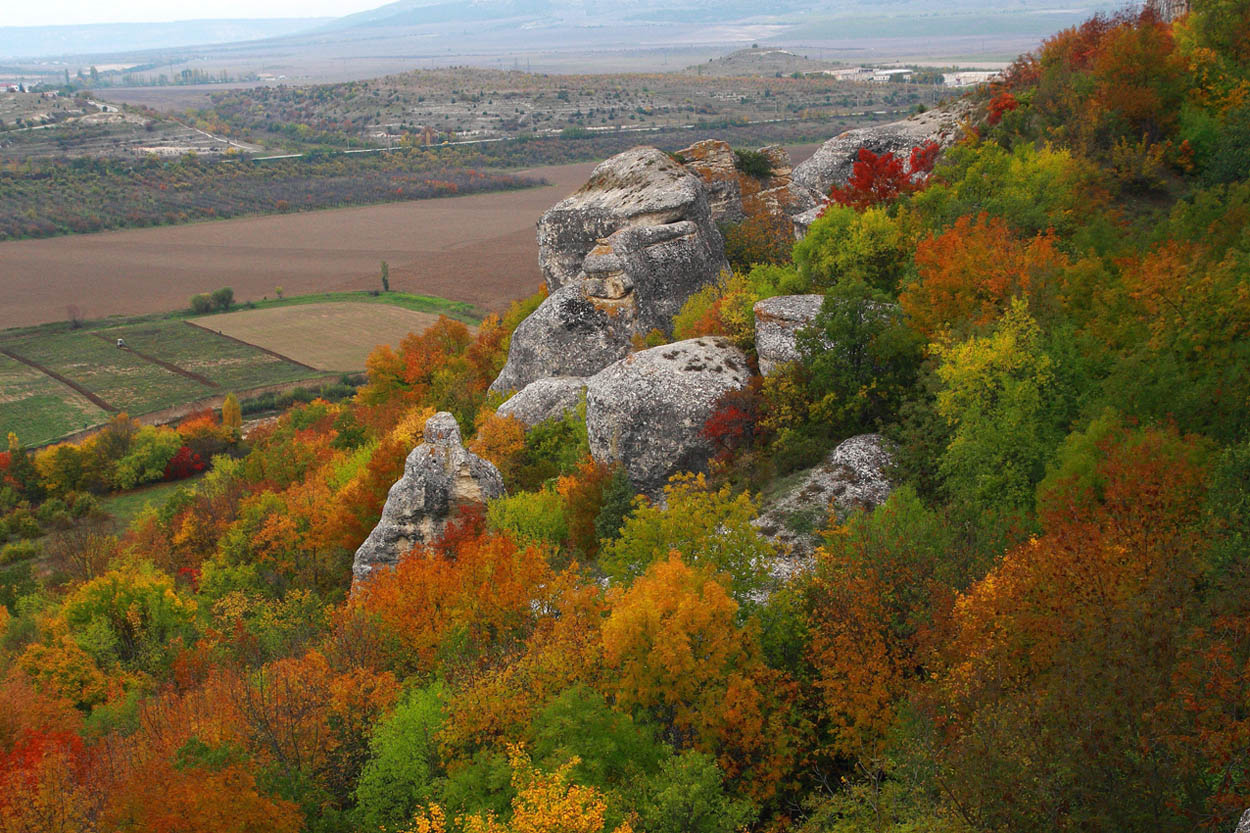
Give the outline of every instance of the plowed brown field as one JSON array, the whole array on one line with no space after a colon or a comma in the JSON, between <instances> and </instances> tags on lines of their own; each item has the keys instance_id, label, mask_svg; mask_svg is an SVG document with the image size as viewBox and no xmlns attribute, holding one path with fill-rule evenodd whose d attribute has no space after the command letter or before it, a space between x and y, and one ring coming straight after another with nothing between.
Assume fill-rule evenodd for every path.
<instances>
[{"instance_id":1,"label":"plowed brown field","mask_svg":"<svg viewBox=\"0 0 1250 833\"><path fill-rule=\"evenodd\" d=\"M594 167L592 162L536 169L530 173L547 178L552 185L527 190L153 228L0 243L0 329L63 320L72 304L87 318L169 311L186 307L192 294L232 286L237 301L273 297L279 285L288 296L315 292L380 288L379 262L388 261L391 289L469 302L487 311L501 310L513 299L532 293L541 281L534 226L542 212L581 185Z\"/></svg>"},{"instance_id":2,"label":"plowed brown field","mask_svg":"<svg viewBox=\"0 0 1250 833\"><path fill-rule=\"evenodd\" d=\"M473 303L484 311L499 311L514 299L532 293L541 282L534 226L542 212L586 182L594 162L536 168L520 172L546 178L552 185L527 190L173 226L0 243L0 329L64 320L71 304L87 319L170 311L186 307L192 295L230 285L238 302L273 296L280 285L287 296L316 292L380 288L379 263L389 262L391 289ZM790 149L796 163L813 153L815 145Z\"/></svg>"}]
</instances>

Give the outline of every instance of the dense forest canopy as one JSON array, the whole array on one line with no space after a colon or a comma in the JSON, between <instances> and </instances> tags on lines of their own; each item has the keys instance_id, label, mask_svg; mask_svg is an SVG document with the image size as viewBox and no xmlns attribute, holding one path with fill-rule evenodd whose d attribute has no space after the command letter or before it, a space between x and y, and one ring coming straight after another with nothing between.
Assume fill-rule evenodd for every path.
<instances>
[{"instance_id":1,"label":"dense forest canopy","mask_svg":"<svg viewBox=\"0 0 1250 833\"><path fill-rule=\"evenodd\" d=\"M514 329L538 297L484 323L475 336L450 319L370 356L368 382L351 400L302 404L241 442L237 415L203 415L169 435L119 419L88 442L29 453L14 436L0 459L5 535L14 540L91 515L92 494L163 473L179 453L184 474L213 461L199 478L117 536L85 533L33 558L16 555L0 583L0 831L734 831L1228 831L1250 802L1250 489L1250 5L1244 0L1196 0L1190 13L1170 24L1145 11L1096 18L1055 36L979 94L963 140L937 158L928 177L868 152L793 253L740 269L690 301L674 323L676 338L716 333L753 348L753 302L780 293L824 293L823 313L801 343L803 359L727 400L706 429L722 451L707 475L674 478L661 505L636 496L626 476L589 458L584 423L573 416L526 431L488 395ZM387 492L434 411L451 411L473 450L498 465L510 492L349 595L351 555L377 521ZM777 554L752 526L760 492L846 438L879 431L893 442L896 490L876 511L817 521L824 541L812 569L779 586L759 567ZM935 161L918 147L915 169Z\"/></svg>"}]
</instances>

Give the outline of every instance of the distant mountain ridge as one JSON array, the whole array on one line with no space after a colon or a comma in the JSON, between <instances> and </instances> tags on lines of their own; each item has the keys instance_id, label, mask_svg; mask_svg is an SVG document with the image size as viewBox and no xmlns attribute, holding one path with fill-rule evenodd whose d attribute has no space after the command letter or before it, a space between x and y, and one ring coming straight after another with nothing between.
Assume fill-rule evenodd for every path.
<instances>
[{"instance_id":1,"label":"distant mountain ridge","mask_svg":"<svg viewBox=\"0 0 1250 833\"><path fill-rule=\"evenodd\" d=\"M215 19L143 23L124 23L21 27L0 26L0 56L8 58L22 58L118 52L246 41L294 34L320 26L333 18L275 18L271 19Z\"/></svg>"}]
</instances>

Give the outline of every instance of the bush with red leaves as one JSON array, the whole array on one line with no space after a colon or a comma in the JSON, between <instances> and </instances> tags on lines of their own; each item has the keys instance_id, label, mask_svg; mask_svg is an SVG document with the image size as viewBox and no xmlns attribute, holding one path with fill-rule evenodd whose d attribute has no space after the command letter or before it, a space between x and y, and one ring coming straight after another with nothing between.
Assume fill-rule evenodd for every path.
<instances>
[{"instance_id":1,"label":"bush with red leaves","mask_svg":"<svg viewBox=\"0 0 1250 833\"><path fill-rule=\"evenodd\" d=\"M875 205L892 201L903 195L920 190L934 166L940 147L937 142L929 142L924 145L913 147L907 162L890 152L879 155L865 147L860 148L852 173L846 185L841 187L835 186L830 193L830 199L834 203L862 210Z\"/></svg>"},{"instance_id":2,"label":"bush with red leaves","mask_svg":"<svg viewBox=\"0 0 1250 833\"><path fill-rule=\"evenodd\" d=\"M988 115L987 120L990 125L997 125L1002 119L1005 113L1016 109L1019 105L1017 100L1011 92L1002 92L991 100L988 106Z\"/></svg>"},{"instance_id":3,"label":"bush with red leaves","mask_svg":"<svg viewBox=\"0 0 1250 833\"><path fill-rule=\"evenodd\" d=\"M175 454L166 465L164 472L164 480L171 481L188 478L205 470L206 465L200 455L184 444Z\"/></svg>"}]
</instances>

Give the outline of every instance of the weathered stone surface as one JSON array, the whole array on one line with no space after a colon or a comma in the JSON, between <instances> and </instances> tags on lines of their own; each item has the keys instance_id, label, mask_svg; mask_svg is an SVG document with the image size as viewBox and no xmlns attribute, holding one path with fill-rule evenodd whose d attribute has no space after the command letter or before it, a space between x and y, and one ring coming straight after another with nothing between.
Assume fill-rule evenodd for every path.
<instances>
[{"instance_id":1,"label":"weathered stone surface","mask_svg":"<svg viewBox=\"0 0 1250 833\"><path fill-rule=\"evenodd\" d=\"M510 416L520 421L528 428L550 419L558 419L579 406L587 382L584 378L566 376L541 379L530 383L500 406L497 410L497 415L504 417Z\"/></svg>"},{"instance_id":2,"label":"weathered stone surface","mask_svg":"<svg viewBox=\"0 0 1250 833\"><path fill-rule=\"evenodd\" d=\"M820 204L795 215L791 218L794 226L794 231L796 240L800 240L805 237L812 223L819 219L824 208L824 204Z\"/></svg>"},{"instance_id":3,"label":"weathered stone surface","mask_svg":"<svg viewBox=\"0 0 1250 833\"><path fill-rule=\"evenodd\" d=\"M798 360L800 356L796 342L796 335L799 330L811 324L820 310L824 301L823 294L779 296L759 301L754 306L756 342L760 373L768 376L783 364Z\"/></svg>"},{"instance_id":4,"label":"weathered stone surface","mask_svg":"<svg viewBox=\"0 0 1250 833\"><path fill-rule=\"evenodd\" d=\"M544 300L537 309L520 324L513 334L506 364L489 389L501 393L521 389L540 379L557 376L590 376L612 362L628 354L638 317L632 292L617 300L591 295L597 286L589 282L577 282L561 288Z\"/></svg>"},{"instance_id":5,"label":"weathered stone surface","mask_svg":"<svg viewBox=\"0 0 1250 833\"><path fill-rule=\"evenodd\" d=\"M704 186L714 221L718 223L738 223L744 219L739 173L732 147L726 142L709 138L677 151L677 155L683 159L686 169L699 177Z\"/></svg>"},{"instance_id":6,"label":"weathered stone surface","mask_svg":"<svg viewBox=\"0 0 1250 833\"><path fill-rule=\"evenodd\" d=\"M685 161L685 167L700 178L707 192L714 220L718 223L739 223L749 215L770 214L784 220L795 214L815 206L817 201L809 189L792 182L792 162L788 150L779 146L768 146L758 150L770 160L771 174L763 180L738 171L734 150L728 143L718 140L703 140L677 152Z\"/></svg>"},{"instance_id":7,"label":"weathered stone surface","mask_svg":"<svg viewBox=\"0 0 1250 833\"><path fill-rule=\"evenodd\" d=\"M844 185L850 177L860 148L865 147L877 154L891 152L898 156L908 157L912 148L934 141L944 148L954 143L960 135L959 125L967 112L967 105L960 103L951 107L933 109L897 122L849 130L825 142L813 156L796 166L793 172L794 181L822 199L827 196L834 185Z\"/></svg>"},{"instance_id":8,"label":"weathered stone surface","mask_svg":"<svg viewBox=\"0 0 1250 833\"><path fill-rule=\"evenodd\" d=\"M633 334L644 335L653 329L666 330L689 296L728 269L719 232L713 226L702 184L659 150L638 147L600 164L586 186L545 214L539 226L540 256L552 293L520 326L512 336L507 363L490 388L498 392L520 389L538 379L556 376L589 376L628 354ZM568 274L575 259L578 271Z\"/></svg>"},{"instance_id":9,"label":"weathered stone surface","mask_svg":"<svg viewBox=\"0 0 1250 833\"><path fill-rule=\"evenodd\" d=\"M868 434L850 438L836 447L821 464L804 472L798 484L767 505L754 524L764 534L795 557L803 558L810 555L818 543L816 532L827 527L831 513L841 519L855 509L873 509L888 498L892 488L886 477L890 456L880 435Z\"/></svg>"},{"instance_id":10,"label":"weathered stone surface","mask_svg":"<svg viewBox=\"0 0 1250 833\"><path fill-rule=\"evenodd\" d=\"M443 532L447 523L461 507L484 504L489 500L504 493L502 478L494 465L469 452L463 447L457 423L450 413L440 412L426 422L423 441L407 456L403 476L391 487L378 524L357 551L353 563L353 578L355 582L366 580L377 568L393 566L416 545L435 541Z\"/></svg>"},{"instance_id":11,"label":"weathered stone surface","mask_svg":"<svg viewBox=\"0 0 1250 833\"><path fill-rule=\"evenodd\" d=\"M672 474L682 471L705 471L713 449L700 432L722 394L745 387L749 377L745 355L723 338L696 338L638 352L609 366L587 381L587 426L591 453L598 462L622 462L638 489L656 494Z\"/></svg>"},{"instance_id":12,"label":"weathered stone surface","mask_svg":"<svg viewBox=\"0 0 1250 833\"><path fill-rule=\"evenodd\" d=\"M538 224L539 259L549 290L553 292L566 284L579 278L586 255L601 241L620 229L633 226L657 226L684 221L695 223L697 232L708 237L707 243L712 250L719 249L719 237L715 229L705 190L700 180L666 154L654 148L637 147L610 158L595 168L587 184L543 214Z\"/></svg>"}]
</instances>

